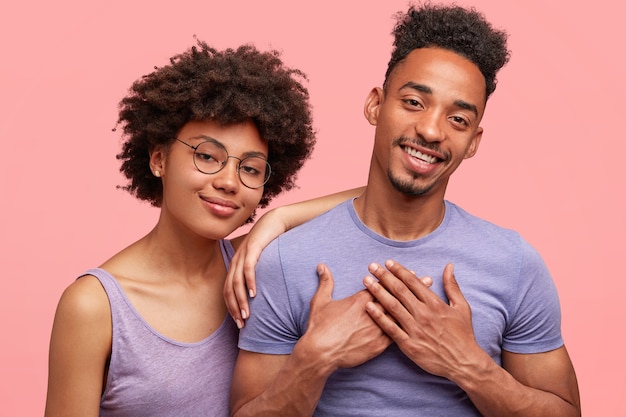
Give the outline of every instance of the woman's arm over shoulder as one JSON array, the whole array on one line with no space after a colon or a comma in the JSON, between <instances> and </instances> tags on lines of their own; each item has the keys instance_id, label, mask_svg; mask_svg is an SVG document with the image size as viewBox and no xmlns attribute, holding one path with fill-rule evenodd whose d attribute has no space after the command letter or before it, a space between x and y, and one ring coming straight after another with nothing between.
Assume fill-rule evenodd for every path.
<instances>
[{"instance_id":1,"label":"woman's arm over shoulder","mask_svg":"<svg viewBox=\"0 0 626 417\"><path fill-rule=\"evenodd\" d=\"M366 187L359 187L275 208L265 213L256 223L247 235L239 236L231 241L237 252L231 262L224 288L224 296L230 314L241 329L249 315L249 307L247 297L255 297L256 291L254 269L262 251L269 243L281 234L320 215L347 200L357 197L363 193Z\"/></svg>"},{"instance_id":2,"label":"woman's arm over shoulder","mask_svg":"<svg viewBox=\"0 0 626 417\"><path fill-rule=\"evenodd\" d=\"M100 282L95 277L87 275L77 280L66 289L60 299L56 312L53 325L50 345L48 386L45 417L62 416L66 417L77 416L85 417L98 416L101 395L104 383L106 363L110 354L112 333L110 308L108 298Z\"/></svg>"}]
</instances>

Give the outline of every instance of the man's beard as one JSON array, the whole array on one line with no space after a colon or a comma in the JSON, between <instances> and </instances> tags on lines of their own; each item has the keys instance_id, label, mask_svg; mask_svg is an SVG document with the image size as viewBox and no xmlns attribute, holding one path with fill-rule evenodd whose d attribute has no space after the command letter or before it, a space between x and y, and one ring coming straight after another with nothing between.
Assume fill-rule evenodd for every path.
<instances>
[{"instance_id":1,"label":"man's beard","mask_svg":"<svg viewBox=\"0 0 626 417\"><path fill-rule=\"evenodd\" d=\"M390 168L387 171L388 178L392 185L396 190L409 197L418 197L423 195L429 192L433 188L434 184L425 185L420 187L413 182L409 180L403 180L398 178L394 176ZM418 179L414 174L413 179Z\"/></svg>"}]
</instances>

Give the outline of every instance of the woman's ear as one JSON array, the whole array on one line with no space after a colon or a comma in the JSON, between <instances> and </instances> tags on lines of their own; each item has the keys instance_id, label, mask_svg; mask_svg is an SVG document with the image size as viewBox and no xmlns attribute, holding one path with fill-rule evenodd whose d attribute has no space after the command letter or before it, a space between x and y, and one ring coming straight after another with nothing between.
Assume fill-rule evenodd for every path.
<instances>
[{"instance_id":1,"label":"woman's ear","mask_svg":"<svg viewBox=\"0 0 626 417\"><path fill-rule=\"evenodd\" d=\"M380 107L384 98L384 93L383 89L379 87L374 87L369 93L366 98L364 106L364 114L366 118L371 125L376 126Z\"/></svg>"},{"instance_id":2,"label":"woman's ear","mask_svg":"<svg viewBox=\"0 0 626 417\"><path fill-rule=\"evenodd\" d=\"M165 173L165 166L166 154L165 147L159 146L153 150L150 154L150 168L152 172L155 177L162 177Z\"/></svg>"}]
</instances>

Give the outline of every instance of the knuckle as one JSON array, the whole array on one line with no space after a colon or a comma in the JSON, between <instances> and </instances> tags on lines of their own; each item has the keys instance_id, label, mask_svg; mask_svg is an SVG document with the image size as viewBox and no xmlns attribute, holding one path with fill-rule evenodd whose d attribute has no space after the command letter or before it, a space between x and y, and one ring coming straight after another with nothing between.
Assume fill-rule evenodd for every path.
<instances>
[{"instance_id":1,"label":"knuckle","mask_svg":"<svg viewBox=\"0 0 626 417\"><path fill-rule=\"evenodd\" d=\"M392 293L397 294L401 294L407 290L406 284L400 281L396 281L390 284L390 289Z\"/></svg>"},{"instance_id":2,"label":"knuckle","mask_svg":"<svg viewBox=\"0 0 626 417\"><path fill-rule=\"evenodd\" d=\"M387 308L392 311L396 311L401 310L399 309L403 307L402 305L397 299L393 298L387 302Z\"/></svg>"}]
</instances>

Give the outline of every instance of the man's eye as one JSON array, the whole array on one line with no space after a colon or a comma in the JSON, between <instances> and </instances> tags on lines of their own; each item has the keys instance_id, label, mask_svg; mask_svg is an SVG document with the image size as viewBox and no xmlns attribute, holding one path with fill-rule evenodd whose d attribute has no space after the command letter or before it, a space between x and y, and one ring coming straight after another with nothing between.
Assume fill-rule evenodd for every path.
<instances>
[{"instance_id":1,"label":"man's eye","mask_svg":"<svg viewBox=\"0 0 626 417\"><path fill-rule=\"evenodd\" d=\"M469 122L465 119L463 117L457 116L453 116L451 119L456 123L461 124L465 126L469 126Z\"/></svg>"}]
</instances>

